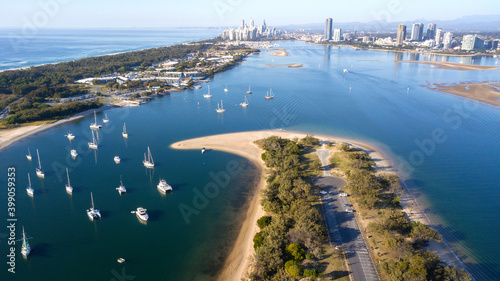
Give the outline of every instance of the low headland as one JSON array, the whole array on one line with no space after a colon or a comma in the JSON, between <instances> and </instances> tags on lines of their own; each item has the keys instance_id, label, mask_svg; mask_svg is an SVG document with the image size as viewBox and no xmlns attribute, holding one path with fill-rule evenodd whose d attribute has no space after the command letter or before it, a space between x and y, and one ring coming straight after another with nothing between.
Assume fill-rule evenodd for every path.
<instances>
[{"instance_id":1,"label":"low headland","mask_svg":"<svg viewBox=\"0 0 500 281\"><path fill-rule=\"evenodd\" d=\"M258 236L260 223L258 227L256 221L267 213L259 203L265 201L262 196L265 196L263 192L270 170L266 165L262 155L265 151L256 143L266 138L277 137L288 140L296 140L303 139L310 136L304 133L275 130L267 130L224 134L197 138L174 143L170 146L175 149L185 149L190 150L203 148L229 152L247 158L260 168L262 173L259 185L256 192L250 200L250 204L243 223L234 245L219 275L218 280L238 281L249 276L249 272L254 272L256 267L254 244ZM367 155L377 177L385 178L387 176L392 179L397 178L395 170L381 152L373 146L363 142L328 136L314 135L322 143L335 144L329 148L336 156L331 157L332 166L336 166L335 162L340 154L335 154L343 149L358 151L363 151ZM410 190L401 187L398 198L391 197L389 201L400 206L402 213L409 220L407 224L419 229L424 227L420 225L432 225L411 194ZM438 255L443 262L452 267L463 269L463 265L444 240L439 242L429 239L425 249ZM374 227L370 224L374 221L373 214L362 212L356 214L359 223L362 227L363 236L371 236L366 231ZM373 246L383 242L375 242L377 238L371 238L371 243L372 256L377 255L377 261L382 261L386 259L385 254L380 255L381 249ZM428 232L430 236L441 237L434 229L430 228ZM464 271L458 271L465 278L459 280L470 280ZM332 174L339 175L339 170L332 167ZM361 206L357 199L354 206ZM407 244L403 241L398 242L393 242Z\"/></svg>"}]
</instances>

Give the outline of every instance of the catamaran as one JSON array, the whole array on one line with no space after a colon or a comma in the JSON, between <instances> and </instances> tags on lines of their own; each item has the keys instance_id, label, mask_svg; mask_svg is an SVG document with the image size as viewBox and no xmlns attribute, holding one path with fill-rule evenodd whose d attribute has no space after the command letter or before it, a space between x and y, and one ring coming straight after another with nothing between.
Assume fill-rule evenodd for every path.
<instances>
[{"instance_id":1,"label":"catamaran","mask_svg":"<svg viewBox=\"0 0 500 281\"><path fill-rule=\"evenodd\" d=\"M95 136L93 129L92 131L92 142L88 142L88 145L90 149L97 149L98 147L98 146Z\"/></svg>"},{"instance_id":2,"label":"catamaran","mask_svg":"<svg viewBox=\"0 0 500 281\"><path fill-rule=\"evenodd\" d=\"M76 137L69 131L68 130L68 134L65 135L70 141L74 139Z\"/></svg>"},{"instance_id":3,"label":"catamaran","mask_svg":"<svg viewBox=\"0 0 500 281\"><path fill-rule=\"evenodd\" d=\"M103 119L103 123L108 123L109 121L108 116L107 118L107 114L105 114L105 118Z\"/></svg>"},{"instance_id":4,"label":"catamaran","mask_svg":"<svg viewBox=\"0 0 500 281\"><path fill-rule=\"evenodd\" d=\"M120 157L118 155L114 157L114 162L117 164L119 164L121 161Z\"/></svg>"},{"instance_id":5,"label":"catamaran","mask_svg":"<svg viewBox=\"0 0 500 281\"><path fill-rule=\"evenodd\" d=\"M28 155L27 153L26 157L30 162L32 160L32 156L28 147Z\"/></svg>"},{"instance_id":6,"label":"catamaran","mask_svg":"<svg viewBox=\"0 0 500 281\"><path fill-rule=\"evenodd\" d=\"M167 183L164 179L160 179L160 181L158 185L157 186L158 190L164 193L168 192L166 191L171 191L172 189L172 187L168 184Z\"/></svg>"},{"instance_id":7,"label":"catamaran","mask_svg":"<svg viewBox=\"0 0 500 281\"><path fill-rule=\"evenodd\" d=\"M211 98L212 96L210 92L210 87L208 84L208 93L203 95L204 98Z\"/></svg>"},{"instance_id":8,"label":"catamaran","mask_svg":"<svg viewBox=\"0 0 500 281\"><path fill-rule=\"evenodd\" d=\"M265 99L273 99L274 97L273 92L272 94L272 89L270 89L269 93L268 91L265 97Z\"/></svg>"},{"instance_id":9,"label":"catamaran","mask_svg":"<svg viewBox=\"0 0 500 281\"><path fill-rule=\"evenodd\" d=\"M122 193L126 193L126 189L124 185L123 184L121 176L120 179L120 186L117 188L115 189L118 190L119 194L121 195Z\"/></svg>"},{"instance_id":10,"label":"catamaran","mask_svg":"<svg viewBox=\"0 0 500 281\"><path fill-rule=\"evenodd\" d=\"M70 183L69 172L68 173L68 168L66 168L68 182L65 187L67 192L70 194L72 194L73 190L73 188Z\"/></svg>"},{"instance_id":11,"label":"catamaran","mask_svg":"<svg viewBox=\"0 0 500 281\"><path fill-rule=\"evenodd\" d=\"M249 105L246 95L245 97L245 101L242 103L240 103L240 106L245 108Z\"/></svg>"},{"instance_id":12,"label":"catamaran","mask_svg":"<svg viewBox=\"0 0 500 281\"><path fill-rule=\"evenodd\" d=\"M100 211L94 208L94 205L92 191L91 194L91 202L92 206L91 208L86 210L87 214L91 220L97 219L102 217L101 216Z\"/></svg>"},{"instance_id":13,"label":"catamaran","mask_svg":"<svg viewBox=\"0 0 500 281\"><path fill-rule=\"evenodd\" d=\"M152 155L150 151L149 146L148 147L148 153L146 158L146 152L144 155L143 165L147 168L154 168L154 161Z\"/></svg>"},{"instance_id":14,"label":"catamaran","mask_svg":"<svg viewBox=\"0 0 500 281\"><path fill-rule=\"evenodd\" d=\"M224 92L228 92L228 88L226 83L226 87L224 88Z\"/></svg>"},{"instance_id":15,"label":"catamaran","mask_svg":"<svg viewBox=\"0 0 500 281\"><path fill-rule=\"evenodd\" d=\"M141 207L138 207L135 212L135 213L139 219L143 220L144 221L148 221L149 217L146 211L147 211L147 210Z\"/></svg>"},{"instance_id":16,"label":"catamaran","mask_svg":"<svg viewBox=\"0 0 500 281\"><path fill-rule=\"evenodd\" d=\"M249 84L249 90L245 93L248 94L252 94L252 92Z\"/></svg>"},{"instance_id":17,"label":"catamaran","mask_svg":"<svg viewBox=\"0 0 500 281\"><path fill-rule=\"evenodd\" d=\"M31 185L31 182L29 173L28 172L28 177L29 183L28 187L26 189L27 193L29 196L33 196L34 195L34 191Z\"/></svg>"},{"instance_id":18,"label":"catamaran","mask_svg":"<svg viewBox=\"0 0 500 281\"><path fill-rule=\"evenodd\" d=\"M102 125L98 124L95 110L94 112L95 122L93 123L91 123L90 128L93 130L97 130L102 128Z\"/></svg>"},{"instance_id":19,"label":"catamaran","mask_svg":"<svg viewBox=\"0 0 500 281\"><path fill-rule=\"evenodd\" d=\"M72 149L70 152L71 156L74 158L76 158L78 155L78 153L76 149Z\"/></svg>"},{"instance_id":20,"label":"catamaran","mask_svg":"<svg viewBox=\"0 0 500 281\"><path fill-rule=\"evenodd\" d=\"M21 252L23 256L24 257L26 258L30 253L31 252L31 248L27 239L24 230L24 226L23 228L23 240Z\"/></svg>"},{"instance_id":21,"label":"catamaran","mask_svg":"<svg viewBox=\"0 0 500 281\"><path fill-rule=\"evenodd\" d=\"M39 164L37 168L36 169L36 173L38 177L43 178L45 177L45 174L43 170L42 169L41 162L38 150L37 148L38 165Z\"/></svg>"},{"instance_id":22,"label":"catamaran","mask_svg":"<svg viewBox=\"0 0 500 281\"><path fill-rule=\"evenodd\" d=\"M223 102L222 99L220 105L218 102L218 108L216 110L217 113L224 113L226 111L223 107Z\"/></svg>"},{"instance_id":23,"label":"catamaran","mask_svg":"<svg viewBox=\"0 0 500 281\"><path fill-rule=\"evenodd\" d=\"M124 124L122 134L122 135L124 138L128 138L128 133L126 131L126 126L124 122Z\"/></svg>"}]
</instances>

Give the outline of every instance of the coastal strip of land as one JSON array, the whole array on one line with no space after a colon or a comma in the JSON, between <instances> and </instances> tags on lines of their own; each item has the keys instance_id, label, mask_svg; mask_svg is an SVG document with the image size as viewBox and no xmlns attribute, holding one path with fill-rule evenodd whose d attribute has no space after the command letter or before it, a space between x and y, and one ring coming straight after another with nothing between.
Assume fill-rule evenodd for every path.
<instances>
[{"instance_id":1,"label":"coastal strip of land","mask_svg":"<svg viewBox=\"0 0 500 281\"><path fill-rule=\"evenodd\" d=\"M260 167L262 174L260 182L255 194L252 199L244 221L240 230L239 234L220 274L218 280L240 281L244 276L249 264L249 258L253 252L253 238L258 231L256 220L265 213L259 203L261 189L265 188L265 180L266 168L261 158L262 150L253 142L272 136L277 136L288 139L303 138L308 134L298 132L294 132L275 130L267 130L265 131L257 131L234 133L210 136L192 139L179 142L172 144L171 147L175 149L186 149L191 150L204 148L228 152L247 158ZM396 173L388 160L384 157L382 153L374 147L368 144L363 142L328 136L315 135L319 140L340 143L345 143L357 148L364 150L376 164L375 168L378 173ZM411 221L418 221L430 225L432 224L425 215L409 191L405 189L405 193L401 200L403 210ZM441 260L449 265L453 266L464 267L460 261L445 242L439 242L431 241L427 249L441 256Z\"/></svg>"},{"instance_id":2,"label":"coastal strip of land","mask_svg":"<svg viewBox=\"0 0 500 281\"><path fill-rule=\"evenodd\" d=\"M264 66L271 67L284 67L295 68L299 68L303 67L303 64L290 64L274 65L264 64Z\"/></svg>"},{"instance_id":3,"label":"coastal strip of land","mask_svg":"<svg viewBox=\"0 0 500 281\"><path fill-rule=\"evenodd\" d=\"M288 56L288 54L285 49L272 49L270 50L275 50L277 51L271 54L271 55L276 56Z\"/></svg>"},{"instance_id":4,"label":"coastal strip of land","mask_svg":"<svg viewBox=\"0 0 500 281\"><path fill-rule=\"evenodd\" d=\"M423 61L398 61L396 62L403 63L412 63L425 64L434 65L441 69L457 70L462 71L483 71L496 70L500 69L500 67L494 66L481 65L469 64L453 63L449 62L445 62Z\"/></svg>"},{"instance_id":5,"label":"coastal strip of land","mask_svg":"<svg viewBox=\"0 0 500 281\"><path fill-rule=\"evenodd\" d=\"M500 83L496 82L484 82L480 83L464 83L447 85L445 84L432 84L432 86L428 87L429 89L452 94L464 97L486 103L492 105L496 106L500 106Z\"/></svg>"}]
</instances>

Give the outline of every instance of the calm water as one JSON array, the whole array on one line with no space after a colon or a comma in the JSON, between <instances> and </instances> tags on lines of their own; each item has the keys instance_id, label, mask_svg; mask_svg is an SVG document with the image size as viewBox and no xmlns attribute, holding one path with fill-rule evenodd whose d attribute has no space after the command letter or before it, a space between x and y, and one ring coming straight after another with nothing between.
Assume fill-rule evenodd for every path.
<instances>
[{"instance_id":1,"label":"calm water","mask_svg":"<svg viewBox=\"0 0 500 281\"><path fill-rule=\"evenodd\" d=\"M500 246L495 242L500 233L498 201L500 197L500 146L500 112L498 108L427 89L431 83L478 82L498 79L500 71L468 72L441 69L428 65L394 63L399 57L393 53L313 46L300 42L280 42L289 52L289 57L275 57L266 52L250 57L240 66L217 76L210 83L213 99L208 101L202 97L207 87L166 96L141 107L108 110L110 121L99 134L101 145L96 153L87 151L91 117L55 128L25 139L1 152L0 170L6 174L9 165L16 166L19 189L16 195L18 226L24 225L32 240L33 251L27 262L18 256L15 280L110 280L124 270L138 280L205 280L218 269L239 225L244 203L251 188L255 167L240 157L215 151L203 155L198 151L174 151L168 147L173 142L192 137L229 132L280 128L359 139L376 144L394 163L431 218L478 280L497 280L500 275ZM208 183L217 184L210 172L220 175L233 160L245 172L228 177L230 182L203 206L204 200L192 202ZM34 174L36 159L31 163L24 157L28 146L33 154L38 147L47 176L45 180L38 180ZM84 212L90 203L90 190L94 193L95 206L102 210L103 220L90 222ZM153 172L146 170L140 163L148 145L151 149L157 165ZM141 205L150 211L151 221L143 226L130 211ZM162 197L155 188L160 176L172 184L175 191ZM187 225L179 209L181 204L199 207ZM62 169L70 166L70 175L75 191L71 197L64 190L65 177ZM263 64L304 63L304 68L267 68ZM35 196L32 200L25 193L27 172L31 173ZM236 105L243 102L249 83L254 94L248 95L250 106L244 110ZM121 174L129 193L120 197L116 191ZM471 58L470 62L494 66L495 58ZM221 98L227 111L224 115L215 114L215 109ZM81 155L76 162L68 158L70 148L76 148ZM124 121L131 136L125 142L120 133ZM438 131L444 141L431 144L427 141ZM263 96L271 86L275 95L275 100L266 101ZM71 144L63 135L70 129L77 137ZM116 166L112 159L115 154L122 156L122 163ZM443 58L419 56L410 59L439 60ZM118 257L127 258L126 264L115 263ZM12 278L3 268L0 277ZM0 202L6 202L6 193L1 192ZM460 62L459 58L450 57L449 62ZM230 92L222 92L227 83ZM417 142L426 144L422 149Z\"/></svg>"},{"instance_id":2,"label":"calm water","mask_svg":"<svg viewBox=\"0 0 500 281\"><path fill-rule=\"evenodd\" d=\"M24 31L17 29L0 29L0 70L24 67L72 60L121 52L157 47L212 38L221 32L217 29L196 29L192 28L180 29L152 29L147 30L137 29L133 30L117 29L92 29L88 30L68 29L40 29L35 32L30 30Z\"/></svg>"}]
</instances>

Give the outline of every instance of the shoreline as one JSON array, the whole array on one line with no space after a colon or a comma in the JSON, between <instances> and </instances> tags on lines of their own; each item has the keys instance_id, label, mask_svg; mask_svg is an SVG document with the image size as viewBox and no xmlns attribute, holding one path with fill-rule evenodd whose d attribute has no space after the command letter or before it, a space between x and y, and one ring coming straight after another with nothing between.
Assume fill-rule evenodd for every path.
<instances>
[{"instance_id":1,"label":"shoreline","mask_svg":"<svg viewBox=\"0 0 500 281\"><path fill-rule=\"evenodd\" d=\"M236 240L216 280L240 281L248 269L249 259L253 252L253 237L258 231L256 221L264 213L260 204L260 192L265 186L266 167L260 157L262 151L252 142L271 136L277 136L289 139L306 137L307 133L290 131L264 130L215 135L185 140L172 144L170 148L177 149L192 150L205 148L232 153L247 158L261 168L261 179L246 213L246 217L240 229ZM313 134L315 137L323 141L333 141L337 143L342 142L363 150L369 155L376 164L375 169L377 173L390 173L398 175L401 181L404 194L401 199L401 204L404 212L410 221L419 221L432 227L433 224L422 209L402 178L391 165L388 159L379 149L372 145L358 140L353 140L330 136ZM467 269L443 238L442 242L431 241L427 249L439 255L441 261L451 266Z\"/></svg>"}]
</instances>

